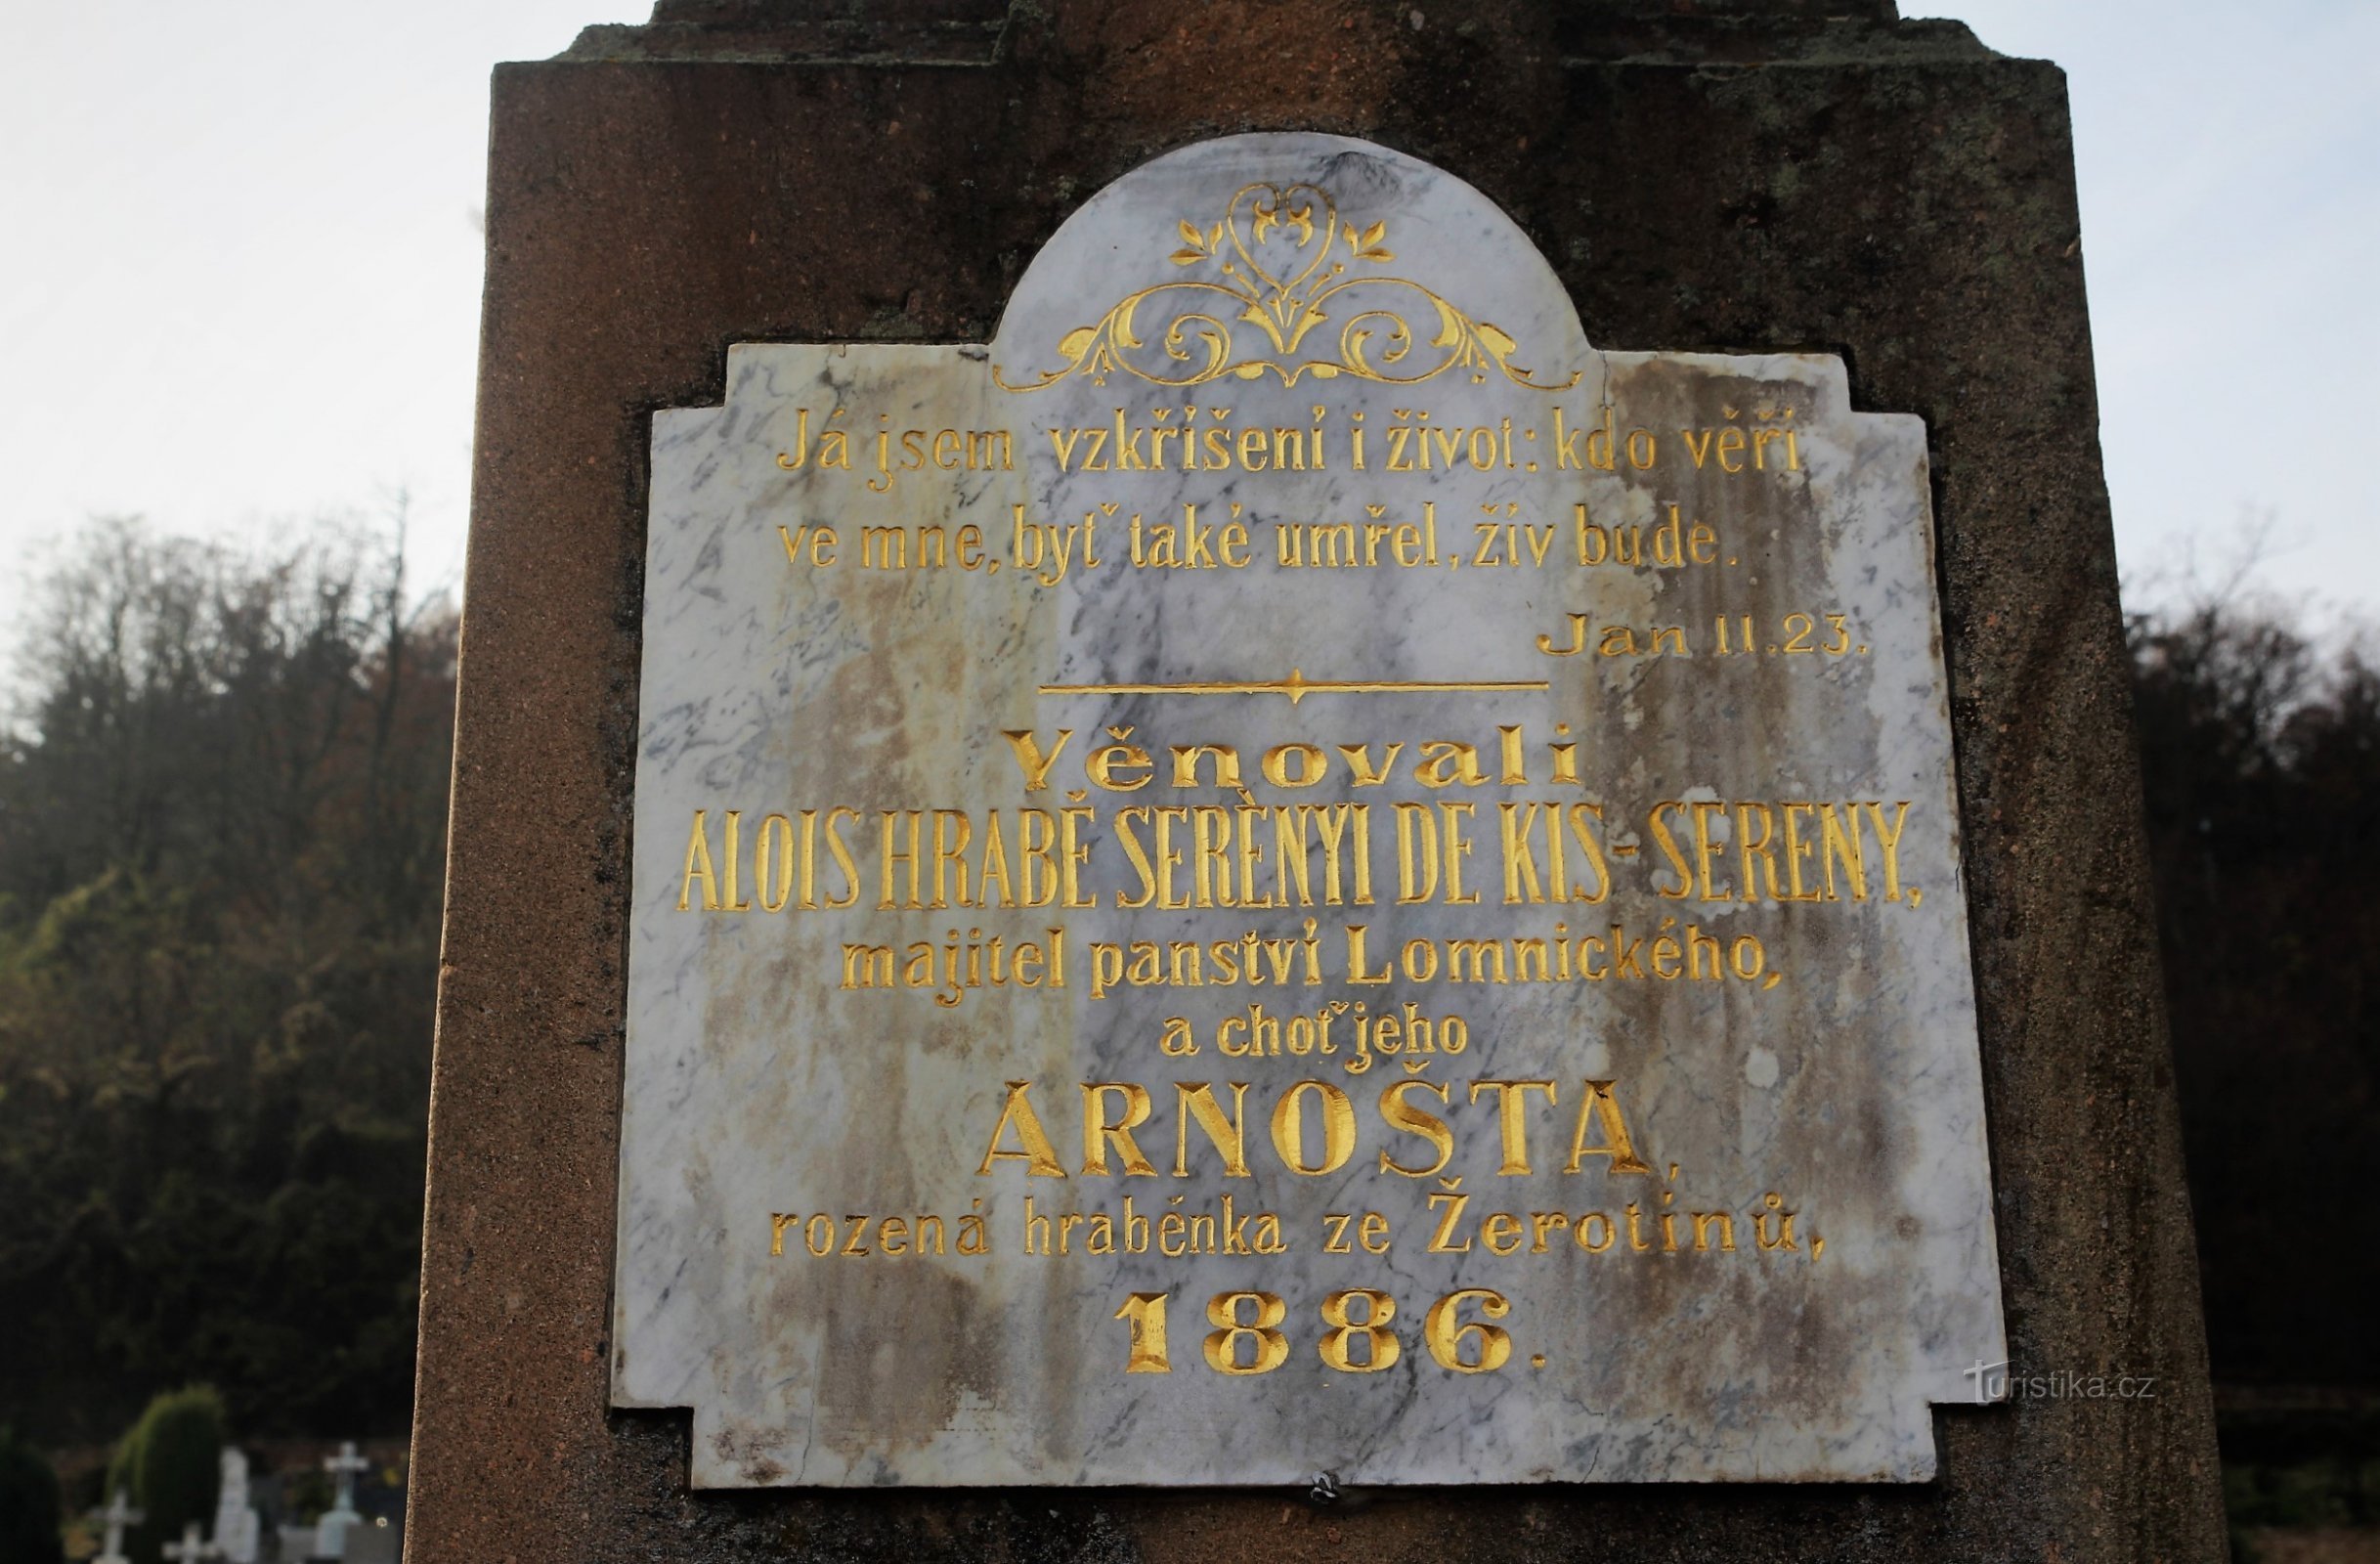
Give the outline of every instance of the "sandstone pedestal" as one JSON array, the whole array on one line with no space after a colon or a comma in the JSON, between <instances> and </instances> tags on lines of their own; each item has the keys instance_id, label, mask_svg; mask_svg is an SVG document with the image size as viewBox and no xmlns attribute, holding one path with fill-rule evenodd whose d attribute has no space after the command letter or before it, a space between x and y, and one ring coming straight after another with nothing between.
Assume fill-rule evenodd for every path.
<instances>
[{"instance_id":1,"label":"sandstone pedestal","mask_svg":"<svg viewBox=\"0 0 2380 1564\"><path fill-rule=\"evenodd\" d=\"M648 28L595 28L565 58L498 73L478 480L470 565L409 1545L415 1559L809 1556L1426 1557L2200 1557L2220 1554L2218 1487L2140 836L2060 78L2050 65L1997 58L1953 25L1773 6L1514 5L1458 15L1331 3L1163 9L1092 5L664 6ZM1625 1372L1576 1375L1537 1412L1482 1380L1434 1431L1362 1407L1220 1443L1163 1435L1121 1456L996 1401L923 1455L780 1438L789 1369L687 1315L688 1302L805 1285L763 1269L772 1180L715 1204L709 1192L766 1162L769 1080L702 1108L683 1077L759 979L731 977L735 935L701 932L688 813L707 855L739 772L668 760L700 748L714 705L802 601L698 625L678 605L728 604L781 561L702 544L735 451L789 456L805 381L896 386L921 373L1092 407L1098 287L1041 297L1024 271L1084 199L1165 152L1310 163L1321 142L1214 140L1243 131L1330 133L1407 182L1439 169L1477 189L1483 229L1435 259L1445 341L1491 391L1528 397L1539 363L1576 381L1575 420L1633 400L1689 426L1740 417L1723 377L1806 419L1811 455L1841 454L1807 504L1832 552L1789 567L1899 629L1873 695L1850 664L1772 749L1796 777L1907 776L1940 791L1926 888L1783 977L1823 980L1825 1007L1775 1012L1784 1038L1840 1022L1906 1122L1762 1142L1838 1194L1900 1180L1907 1193L1859 1210L1808 1277L1929 1277L1922 1286L1810 1294L1714 1382L1764 1387L1896 1365L1871 1387L1799 1385L1798 1421L1700 1401L1631 1423ZM1115 722L1089 695L1213 677L1271 688L1285 672L1229 655L1264 642L1260 597L1245 628L1212 644L1077 635L1089 598L965 630L934 661L1039 645L1051 707L909 715L922 735ZM1336 640L1286 628L1305 721L1317 649L1344 643L1404 701L1460 653L1481 690L1411 718L1447 725L1497 699L1537 738L1643 694L1642 677L1601 674L1594 705L1523 691L1580 601L1489 600L1476 613L1548 613L1546 646L1392 632L1354 616ZM1733 1163L1763 1102L1805 1083L1800 1050L1726 1040L1768 989L1713 1006L1709 1058L1682 1052L1662 1133L1691 1169ZM1425 392L1352 395L1355 372L1315 404L1316 442L1413 414ZM685 1266L691 1223L741 1223L750 1205L762 1246L719 1271ZM901 1428L899 1366L842 1387L853 1425ZM1705 779L1651 740L1630 771L1685 813ZM865 1070L804 1089L823 1136L866 1113ZM920 755L963 791L1008 775L998 748ZM1018 463L1015 503L1096 510L1099 497ZM1842 996L1877 949L1909 983L1874 1014ZM1626 1316L1684 1345L1709 1312L1687 1297ZM1172 586L1106 591L1114 623L1165 622ZM1363 1494L1310 1503L1306 1472L1344 1452ZM1851 751L1793 746L1858 712L1875 726ZM1534 498L1514 457L1510 492L1432 491L1466 509ZM2087 1400L2028 1390L2050 1374L2136 1385ZM1580 472L1578 503L1625 513L1626 485ZM1245 705L1244 748L1295 738L1268 708ZM1742 720L1723 698L1695 696L1697 735ZM989 476L944 521L1012 503ZM747 1103L752 1147L708 1133ZM1033 1368L1036 1387L1078 1371L1057 1349ZM1227 233L1198 222L1186 277ZM1576 1287L1523 1299L1546 1322ZM1716 1325L1697 1366L1739 1350ZM825 684L786 710L837 711ZM1464 932L1424 908L1417 934Z\"/></svg>"}]
</instances>

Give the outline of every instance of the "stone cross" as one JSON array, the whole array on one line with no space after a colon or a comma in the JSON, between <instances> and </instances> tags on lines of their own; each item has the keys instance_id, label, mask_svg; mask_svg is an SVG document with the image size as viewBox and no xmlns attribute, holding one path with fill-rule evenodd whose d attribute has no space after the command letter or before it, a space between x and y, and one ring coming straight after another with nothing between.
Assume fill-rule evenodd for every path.
<instances>
[{"instance_id":1,"label":"stone cross","mask_svg":"<svg viewBox=\"0 0 2380 1564\"><path fill-rule=\"evenodd\" d=\"M212 1544L202 1540L199 1522L186 1522L181 1542L164 1544L161 1550L164 1558L177 1564L195 1564L214 1555L217 1551Z\"/></svg>"},{"instance_id":2,"label":"stone cross","mask_svg":"<svg viewBox=\"0 0 2380 1564\"><path fill-rule=\"evenodd\" d=\"M314 1551L317 1557L339 1559L346 1557L346 1533L362 1519L353 1505L356 1475L369 1468L370 1463L359 1455L354 1442L344 1442L337 1455L324 1457L324 1468L335 1475L337 1484L336 1500L333 1508L318 1520Z\"/></svg>"},{"instance_id":3,"label":"stone cross","mask_svg":"<svg viewBox=\"0 0 2380 1564\"><path fill-rule=\"evenodd\" d=\"M130 1505L126 1490L120 1487L115 1490L110 1502L105 1510L94 1512L94 1518L105 1527L104 1548L92 1564L130 1564L122 1552L123 1533L126 1527L140 1524L145 1518L145 1512Z\"/></svg>"},{"instance_id":4,"label":"stone cross","mask_svg":"<svg viewBox=\"0 0 2380 1564\"><path fill-rule=\"evenodd\" d=\"M325 1456L324 1468L334 1475L337 1485L336 1511L353 1513L356 1475L369 1469L370 1462L360 1455L354 1443L349 1441L343 1443L339 1454L335 1456Z\"/></svg>"}]
</instances>

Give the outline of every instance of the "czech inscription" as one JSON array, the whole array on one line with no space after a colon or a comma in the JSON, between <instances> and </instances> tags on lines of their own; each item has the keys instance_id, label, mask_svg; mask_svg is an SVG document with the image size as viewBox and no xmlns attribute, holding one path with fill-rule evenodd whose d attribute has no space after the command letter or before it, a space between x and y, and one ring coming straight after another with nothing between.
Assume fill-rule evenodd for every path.
<instances>
[{"instance_id":1,"label":"czech inscription","mask_svg":"<svg viewBox=\"0 0 2380 1564\"><path fill-rule=\"evenodd\" d=\"M693 1410L696 1485L1216 1484L1926 1479L1934 1469L1930 1403L1973 1399L1975 1366L2004 1358L1921 424L1851 410L1838 360L1601 352L1528 239L1478 192L1384 148L1304 134L1213 141L1152 162L1088 202L1028 270L990 346L736 346L723 406L656 415L636 795L614 1402Z\"/></svg>"}]
</instances>

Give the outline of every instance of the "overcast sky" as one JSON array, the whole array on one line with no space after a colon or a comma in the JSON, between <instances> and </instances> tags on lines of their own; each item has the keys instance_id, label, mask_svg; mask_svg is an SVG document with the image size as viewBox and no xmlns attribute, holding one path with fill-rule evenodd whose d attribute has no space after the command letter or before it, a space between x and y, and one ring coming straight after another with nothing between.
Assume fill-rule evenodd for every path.
<instances>
[{"instance_id":1,"label":"overcast sky","mask_svg":"<svg viewBox=\"0 0 2380 1564\"><path fill-rule=\"evenodd\" d=\"M649 0L412 0L398 10L355 0L80 0L72 6L10 5L9 48L0 52L0 587L11 594L42 545L92 514L143 512L163 529L255 539L316 514L377 512L400 487L412 493L416 582L459 580L467 501L489 65L555 53L587 22L643 20ZM2068 71L2077 124L2084 242L2120 557L2133 581L2170 567L2180 539L2221 551L2246 506L2277 516L2267 584L2337 605L2380 607L2380 513L2368 468L2380 451L2369 380L2380 339L2380 3L2355 0L1903 0L1908 14L1957 15L2002 52L2056 59Z\"/></svg>"}]
</instances>

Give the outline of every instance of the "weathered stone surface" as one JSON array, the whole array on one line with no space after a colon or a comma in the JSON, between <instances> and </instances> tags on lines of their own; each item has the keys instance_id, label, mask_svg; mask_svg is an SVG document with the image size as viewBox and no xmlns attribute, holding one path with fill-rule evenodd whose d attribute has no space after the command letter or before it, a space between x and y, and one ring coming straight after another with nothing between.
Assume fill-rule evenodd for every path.
<instances>
[{"instance_id":1,"label":"weathered stone surface","mask_svg":"<svg viewBox=\"0 0 2380 1564\"><path fill-rule=\"evenodd\" d=\"M2191 1268L2142 864L2062 93L2055 69L1865 25L1864 62L1820 21L1731 31L1747 64L1693 69L1691 27L1633 61L1570 53L1562 40L1628 22L1516 5L1474 10L1467 32L1398 6L1318 3L1176 11L1132 3L1057 5L1012 19L993 66L558 63L498 72L491 199L489 304L424 1285L424 1340L411 1544L420 1559L843 1557L1469 1557L2215 1558L2222 1545ZM1218 132L1295 127L1359 133L1455 171L1509 210L1552 261L1595 341L1843 356L1855 407L1920 415L1930 434L1946 643L2011 1357L2022 1368L2157 1373L2156 1398L1945 1411L1938 1481L1901 1489L1492 1490L1405 1496L1332 1514L1249 1496L687 1495L685 1414L605 1412L648 411L718 402L726 344L750 340L983 340L1023 265L1078 201L1150 155Z\"/></svg>"}]
</instances>

